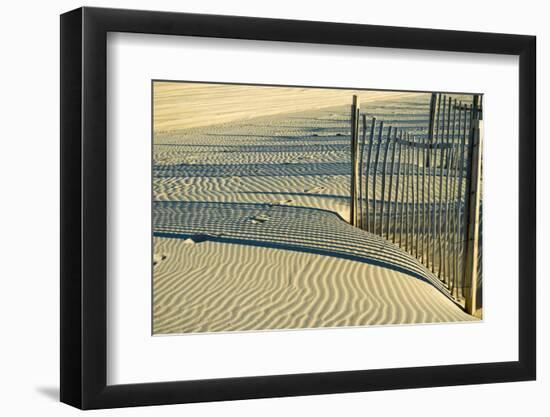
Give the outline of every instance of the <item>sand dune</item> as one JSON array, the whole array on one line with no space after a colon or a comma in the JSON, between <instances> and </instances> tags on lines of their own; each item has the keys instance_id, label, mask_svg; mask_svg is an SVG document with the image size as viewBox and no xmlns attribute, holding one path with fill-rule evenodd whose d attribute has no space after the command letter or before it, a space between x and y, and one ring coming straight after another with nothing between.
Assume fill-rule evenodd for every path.
<instances>
[{"instance_id":1,"label":"sand dune","mask_svg":"<svg viewBox=\"0 0 550 417\"><path fill-rule=\"evenodd\" d=\"M286 250L318 254L363 262L406 273L416 278L430 283L444 292L440 281L417 260L379 236L365 232L348 224L331 211L282 205L241 203L191 202L173 202L155 202L153 208L153 220L154 236L199 241L214 241L222 243L236 243L244 245L278 248Z\"/></svg>"},{"instance_id":2,"label":"sand dune","mask_svg":"<svg viewBox=\"0 0 550 417\"><path fill-rule=\"evenodd\" d=\"M163 126L167 131L156 130L154 142L154 249L157 262L154 268L154 334L192 332L436 322L473 320L453 302L437 278L413 257L381 238L350 226L343 220L349 217L350 156L348 104L335 107L249 118L251 110L238 120L223 122L225 116L213 117L213 125L182 128L188 122ZM383 97L369 103L367 111L397 126L420 132L426 129L429 94L413 94L393 100ZM168 88L165 93L166 114L171 114L169 99L180 104L179 89L171 95ZM228 107L227 99L221 91L218 100L220 108ZM281 100L280 112L289 104ZM351 99L348 91L345 102Z\"/></svg>"},{"instance_id":3,"label":"sand dune","mask_svg":"<svg viewBox=\"0 0 550 417\"><path fill-rule=\"evenodd\" d=\"M255 246L212 242L208 241L194 245L186 245L182 239L155 238L155 249L167 258L154 268L154 334L202 332L354 326L389 324L424 323L476 320L451 304L443 294L430 284L395 271L366 263L302 252L280 250Z\"/></svg>"}]
</instances>

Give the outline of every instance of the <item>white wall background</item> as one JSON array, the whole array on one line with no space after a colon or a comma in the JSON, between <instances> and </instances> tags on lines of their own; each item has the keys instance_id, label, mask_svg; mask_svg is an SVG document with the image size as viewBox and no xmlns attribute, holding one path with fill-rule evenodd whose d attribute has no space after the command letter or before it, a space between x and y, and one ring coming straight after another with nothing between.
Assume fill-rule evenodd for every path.
<instances>
[{"instance_id":1,"label":"white wall background","mask_svg":"<svg viewBox=\"0 0 550 417\"><path fill-rule=\"evenodd\" d=\"M3 5L1 22L0 107L1 122L0 169L1 186L0 223L1 282L0 319L2 338L0 345L0 409L2 415L76 415L78 411L57 402L58 391L59 219L59 14L82 5L77 1L61 0L56 2L9 2ZM333 2L282 0L267 2L248 0L203 0L194 2L127 0L117 2L88 0L86 5L204 13L225 14L466 30L533 34L538 36L538 77L539 249L538 322L539 376L536 382L290 398L98 411L93 415L174 415L207 416L354 415L463 416L468 406L477 415L518 415L541 416L549 414L550 370L549 360L550 328L546 323L550 313L550 304L542 298L550 292L550 285L545 277L550 271L543 258L550 247L548 235L550 223L540 215L550 208L549 194L542 189L550 173L550 166L542 164L549 155L549 145L542 140L549 132L542 127L546 107L541 97L550 97L549 84L541 77L550 57L550 30L544 3L528 0L509 2L481 2L477 0L464 0L454 6L429 0L372 2L344 0Z\"/></svg>"}]
</instances>

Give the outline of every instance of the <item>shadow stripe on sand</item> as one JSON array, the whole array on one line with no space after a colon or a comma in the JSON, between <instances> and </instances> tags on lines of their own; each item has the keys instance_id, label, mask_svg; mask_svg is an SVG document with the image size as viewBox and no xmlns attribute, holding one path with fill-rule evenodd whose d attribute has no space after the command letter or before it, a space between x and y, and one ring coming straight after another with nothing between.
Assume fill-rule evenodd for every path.
<instances>
[{"instance_id":1,"label":"shadow stripe on sand","mask_svg":"<svg viewBox=\"0 0 550 417\"><path fill-rule=\"evenodd\" d=\"M382 238L351 226L333 212L320 209L268 204L248 203L161 201L155 201L153 205L153 236L167 238L192 239L197 243L207 240L215 242L255 246L309 253L366 263L396 271L418 279L435 287L448 298L452 300L447 290L434 275L417 260L405 251Z\"/></svg>"}]
</instances>

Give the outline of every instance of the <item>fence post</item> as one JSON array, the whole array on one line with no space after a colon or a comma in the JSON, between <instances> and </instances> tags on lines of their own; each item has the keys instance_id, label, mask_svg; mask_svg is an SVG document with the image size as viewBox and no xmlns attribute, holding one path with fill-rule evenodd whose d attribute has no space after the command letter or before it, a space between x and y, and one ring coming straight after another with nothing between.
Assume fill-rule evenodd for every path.
<instances>
[{"instance_id":1,"label":"fence post","mask_svg":"<svg viewBox=\"0 0 550 417\"><path fill-rule=\"evenodd\" d=\"M364 229L364 222L365 212L363 208L364 197L363 193L364 189L364 181L363 176L364 168L363 170L364 165L363 160L364 156L367 128L366 119L366 115L362 114L362 122L363 120L362 128L361 142L359 146L359 163L358 168L359 172L358 175L359 189L358 198L359 202L358 207L358 219L357 226L362 229ZM358 120L357 124L359 125L359 120L361 115L358 112Z\"/></svg>"},{"instance_id":2,"label":"fence post","mask_svg":"<svg viewBox=\"0 0 550 417\"><path fill-rule=\"evenodd\" d=\"M358 147L359 125L359 113L360 109L358 101L357 95L353 95L353 100L351 108L351 165L352 163L350 198L350 224L356 226L358 217L357 209L359 181L359 168Z\"/></svg>"},{"instance_id":3,"label":"fence post","mask_svg":"<svg viewBox=\"0 0 550 417\"><path fill-rule=\"evenodd\" d=\"M392 126L389 126L386 138L386 142L384 148L383 166L382 177L381 191L380 212L380 236L383 237L384 235L384 207L390 203L388 198L388 203L385 203L386 187L387 165L387 160L389 147L392 131Z\"/></svg>"},{"instance_id":4,"label":"fence post","mask_svg":"<svg viewBox=\"0 0 550 417\"><path fill-rule=\"evenodd\" d=\"M371 231L370 220L370 188L369 184L371 175L370 174L370 166L371 160L372 150L374 139L374 133L376 121L376 117L371 119L371 128L369 138L369 143L367 157L366 167L365 171L361 165L360 169L365 172L366 177L365 186L365 196L366 202L365 206L366 208L365 212L366 226L366 231ZM366 128L366 116L367 115L363 114L363 124L365 130Z\"/></svg>"},{"instance_id":5,"label":"fence post","mask_svg":"<svg viewBox=\"0 0 550 417\"><path fill-rule=\"evenodd\" d=\"M437 93L432 93L431 95L429 115L428 139L429 147L433 143L434 131L436 125L435 118L436 105L438 101L437 98ZM430 166L430 159L429 154L427 160L422 162L428 167Z\"/></svg>"},{"instance_id":6,"label":"fence post","mask_svg":"<svg viewBox=\"0 0 550 417\"><path fill-rule=\"evenodd\" d=\"M481 185L481 160L483 137L483 123L479 116L479 96L475 96L472 112L472 122L470 131L472 151L471 156L471 173L467 196L468 199L466 208L467 212L466 249L464 276L465 308L468 313L472 315L476 312L476 307L478 260L479 227L480 215Z\"/></svg>"}]
</instances>

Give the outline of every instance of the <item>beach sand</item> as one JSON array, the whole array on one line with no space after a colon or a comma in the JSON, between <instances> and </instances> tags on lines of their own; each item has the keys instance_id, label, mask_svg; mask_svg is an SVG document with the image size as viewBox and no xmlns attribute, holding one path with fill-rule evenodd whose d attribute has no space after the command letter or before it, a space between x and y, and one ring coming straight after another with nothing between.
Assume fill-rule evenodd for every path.
<instances>
[{"instance_id":1,"label":"beach sand","mask_svg":"<svg viewBox=\"0 0 550 417\"><path fill-rule=\"evenodd\" d=\"M153 277L153 332L157 334L327 327L466 321L477 319L466 314L448 295L437 278L418 261L396 246L383 239L348 225L350 172L349 105L353 92L342 90L276 89L265 87L259 95L258 87L163 83L156 87L153 183L154 272ZM360 96L364 111L415 131L424 129L429 94L374 92L361 91Z\"/></svg>"},{"instance_id":2,"label":"beach sand","mask_svg":"<svg viewBox=\"0 0 550 417\"><path fill-rule=\"evenodd\" d=\"M360 94L363 103L385 100L395 100L408 97L415 97L418 93L402 92L346 90L340 89L320 89L288 87L191 83L171 82L154 82L154 132L163 132L228 122L284 113L292 113L344 105L349 105L352 94Z\"/></svg>"},{"instance_id":3,"label":"beach sand","mask_svg":"<svg viewBox=\"0 0 550 417\"><path fill-rule=\"evenodd\" d=\"M404 273L363 262L303 252L227 243L207 242L192 245L181 239L155 238L156 252L167 257L155 266L154 284L155 292L153 318L155 334L330 327L425 323L475 320L458 308L433 285Z\"/></svg>"}]
</instances>

